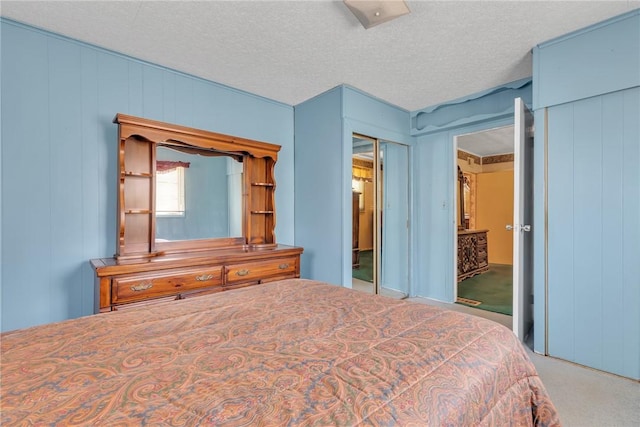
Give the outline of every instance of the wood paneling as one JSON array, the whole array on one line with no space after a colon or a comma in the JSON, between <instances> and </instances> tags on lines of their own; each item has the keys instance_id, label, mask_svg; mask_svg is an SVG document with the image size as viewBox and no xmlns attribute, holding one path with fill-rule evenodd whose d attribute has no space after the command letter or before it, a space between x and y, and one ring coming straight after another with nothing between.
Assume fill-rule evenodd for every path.
<instances>
[{"instance_id":1,"label":"wood paneling","mask_svg":"<svg viewBox=\"0 0 640 427\"><path fill-rule=\"evenodd\" d=\"M573 206L574 166L573 156L574 142L572 134L573 124L573 108L569 105L558 107L551 111L548 126L549 139L548 170L548 208L549 212L548 233L548 274L549 278L548 289L549 305L548 309L549 345L558 356L572 360L574 356L574 344L573 333L575 326L573 247L574 232L573 219L574 210Z\"/></svg>"},{"instance_id":2,"label":"wood paneling","mask_svg":"<svg viewBox=\"0 0 640 427\"><path fill-rule=\"evenodd\" d=\"M640 292L637 285L640 272L636 258L640 250L639 237L640 200L638 167L640 163L638 121L640 114L640 89L636 88L550 108L548 121L549 133L549 350L552 355L592 367L635 378L640 374L640 330Z\"/></svg>"},{"instance_id":3,"label":"wood paneling","mask_svg":"<svg viewBox=\"0 0 640 427\"><path fill-rule=\"evenodd\" d=\"M535 109L564 103L638 86L640 81L640 8L628 13L561 37L545 42L534 48L534 103Z\"/></svg>"},{"instance_id":4,"label":"wood paneling","mask_svg":"<svg viewBox=\"0 0 640 427\"><path fill-rule=\"evenodd\" d=\"M3 19L0 26L2 46L2 243L2 331L86 315L93 312L93 271L85 260L115 254L115 239L117 127L112 122L115 113L120 112L261 140L272 141L283 147L283 156L279 159L276 177L288 177L278 189L279 241L293 245L293 108L273 101L107 51ZM33 259L38 259L37 281L34 276Z\"/></svg>"},{"instance_id":5,"label":"wood paneling","mask_svg":"<svg viewBox=\"0 0 640 427\"><path fill-rule=\"evenodd\" d=\"M18 28L2 24L1 28L2 58L2 127L2 219L2 327L5 328L22 324L11 319L20 319L27 310L33 324L46 322L50 317L49 297L51 293L50 263L52 218L47 214L51 211L50 182L50 163L49 124L48 49L47 38L40 34L32 32L23 35ZM40 280L34 280L33 259L39 260L38 273ZM8 42L19 37L21 42L12 47ZM42 298L33 298L40 294ZM9 68L6 64L15 65Z\"/></svg>"}]
</instances>

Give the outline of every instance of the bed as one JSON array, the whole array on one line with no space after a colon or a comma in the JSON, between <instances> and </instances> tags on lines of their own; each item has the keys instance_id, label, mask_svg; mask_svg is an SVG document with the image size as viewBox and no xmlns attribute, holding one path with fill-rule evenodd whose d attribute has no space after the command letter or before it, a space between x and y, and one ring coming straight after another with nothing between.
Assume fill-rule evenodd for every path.
<instances>
[{"instance_id":1,"label":"bed","mask_svg":"<svg viewBox=\"0 0 640 427\"><path fill-rule=\"evenodd\" d=\"M1 425L166 425L175 426L210 425L248 426L267 425L351 426L434 425L441 426L502 425L559 425L558 415L523 347L506 327L484 319L423 304L364 294L334 285L302 279L290 279L200 297L101 314L4 333L2 337Z\"/></svg>"}]
</instances>

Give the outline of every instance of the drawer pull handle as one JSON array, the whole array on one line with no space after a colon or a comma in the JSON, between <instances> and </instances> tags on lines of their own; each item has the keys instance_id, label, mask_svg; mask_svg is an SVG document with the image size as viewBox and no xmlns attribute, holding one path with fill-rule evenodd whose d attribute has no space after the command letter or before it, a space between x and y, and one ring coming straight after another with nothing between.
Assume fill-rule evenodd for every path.
<instances>
[{"instance_id":1,"label":"drawer pull handle","mask_svg":"<svg viewBox=\"0 0 640 427\"><path fill-rule=\"evenodd\" d=\"M250 271L247 269L244 269L237 271L236 275L240 276L244 276L248 275Z\"/></svg>"},{"instance_id":2,"label":"drawer pull handle","mask_svg":"<svg viewBox=\"0 0 640 427\"><path fill-rule=\"evenodd\" d=\"M279 269L281 269L281 270L289 268L289 264L287 263L283 263L279 265Z\"/></svg>"},{"instance_id":3,"label":"drawer pull handle","mask_svg":"<svg viewBox=\"0 0 640 427\"><path fill-rule=\"evenodd\" d=\"M131 286L131 290L136 292L141 291L147 290L153 287L153 284L149 282L145 283L139 283L141 284Z\"/></svg>"},{"instance_id":4,"label":"drawer pull handle","mask_svg":"<svg viewBox=\"0 0 640 427\"><path fill-rule=\"evenodd\" d=\"M214 275L210 274L208 275L204 275L196 276L196 281L206 281L210 280L214 278Z\"/></svg>"}]
</instances>

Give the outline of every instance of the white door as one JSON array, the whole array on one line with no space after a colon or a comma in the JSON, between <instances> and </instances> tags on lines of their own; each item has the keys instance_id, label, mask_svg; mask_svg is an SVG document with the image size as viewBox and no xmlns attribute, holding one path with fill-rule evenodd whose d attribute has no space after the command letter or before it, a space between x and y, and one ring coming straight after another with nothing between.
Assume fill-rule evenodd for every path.
<instances>
[{"instance_id":1,"label":"white door","mask_svg":"<svg viewBox=\"0 0 640 427\"><path fill-rule=\"evenodd\" d=\"M533 323L533 237L531 232L533 213L533 116L520 97L515 102L514 153L514 203L513 236L513 331L520 340L524 340Z\"/></svg>"}]
</instances>

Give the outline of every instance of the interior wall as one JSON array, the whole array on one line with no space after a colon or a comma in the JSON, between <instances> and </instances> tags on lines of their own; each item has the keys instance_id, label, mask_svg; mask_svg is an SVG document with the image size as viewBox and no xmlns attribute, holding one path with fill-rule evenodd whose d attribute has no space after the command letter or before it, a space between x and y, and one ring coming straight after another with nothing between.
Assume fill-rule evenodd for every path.
<instances>
[{"instance_id":1,"label":"interior wall","mask_svg":"<svg viewBox=\"0 0 640 427\"><path fill-rule=\"evenodd\" d=\"M476 228L489 230L487 235L488 243L488 258L490 264L498 264L513 265L513 232L506 230L506 224L513 224L514 188L514 172L510 171L482 173L476 175L477 182L476 215Z\"/></svg>"},{"instance_id":2,"label":"interior wall","mask_svg":"<svg viewBox=\"0 0 640 427\"><path fill-rule=\"evenodd\" d=\"M371 137L384 141L391 141L411 147L415 139L410 136L408 126L410 112L380 100L370 95L349 86L342 86L343 94L343 122L342 171L343 176L348 178L343 181L342 195L343 199L343 206L348 206L351 200L351 182L350 178L352 163L352 137L354 133ZM343 234L342 251L343 264L342 273L342 285L351 287L352 278L351 249L352 244L351 239L352 222L350 209L344 209L341 213L343 227L350 232ZM409 263L413 265L413 258ZM413 170L408 170L410 175Z\"/></svg>"},{"instance_id":3,"label":"interior wall","mask_svg":"<svg viewBox=\"0 0 640 427\"><path fill-rule=\"evenodd\" d=\"M634 378L640 378L640 295L638 259L640 255L640 190L640 141L640 88L635 88L550 108L548 114L549 151L548 206L549 354L568 360Z\"/></svg>"},{"instance_id":4,"label":"interior wall","mask_svg":"<svg viewBox=\"0 0 640 427\"><path fill-rule=\"evenodd\" d=\"M423 109L412 113L412 131L417 137L413 152L412 161L414 165L413 181L414 185L414 210L413 217L415 269L413 281L417 295L453 303L456 271L454 247L457 233L456 224L456 207L454 183L457 183L457 163L454 159L454 140L456 136L509 125L513 125L514 98L520 97L530 106L532 95L531 80L527 79L489 90L444 104Z\"/></svg>"},{"instance_id":5,"label":"interior wall","mask_svg":"<svg viewBox=\"0 0 640 427\"><path fill-rule=\"evenodd\" d=\"M1 19L2 165L2 174L15 179L2 179L2 277L0 282L2 297L1 329L4 331L92 314L94 301L94 276L89 259L114 256L116 239L117 127L112 121L116 113L124 113L282 145L275 171L277 183L276 200L278 215L276 234L280 243L294 244L293 111L292 107L49 33L5 19Z\"/></svg>"},{"instance_id":6,"label":"interior wall","mask_svg":"<svg viewBox=\"0 0 640 427\"><path fill-rule=\"evenodd\" d=\"M347 229L342 222L342 212L345 208L352 214L351 166L348 175L342 173L343 151L343 137L342 104L342 88L335 88L295 106L295 202L296 214L295 218L296 244L305 248L301 258L301 277L338 284L342 284L342 270L343 264L342 253L337 249L342 247L343 234L348 234L350 243L352 239L351 220ZM348 178L349 200L344 202L341 191ZM351 135L347 143L351 150ZM349 152L349 164L351 165L351 152ZM352 248L349 244L349 257Z\"/></svg>"},{"instance_id":7,"label":"interior wall","mask_svg":"<svg viewBox=\"0 0 640 427\"><path fill-rule=\"evenodd\" d=\"M482 165L482 172L485 173L504 171L513 171L514 167L514 163L515 162L512 161L508 162L504 162L489 164Z\"/></svg>"},{"instance_id":8,"label":"interior wall","mask_svg":"<svg viewBox=\"0 0 640 427\"><path fill-rule=\"evenodd\" d=\"M340 86L295 106L295 169L296 244L305 248L302 258L301 277L329 282L347 287L352 287L352 160L353 148L352 139L354 133L384 139L403 142L410 140L407 135L408 112L379 100L348 86Z\"/></svg>"},{"instance_id":9,"label":"interior wall","mask_svg":"<svg viewBox=\"0 0 640 427\"><path fill-rule=\"evenodd\" d=\"M543 337L535 336L535 351L547 351L553 356L636 379L640 378L640 263L640 173L640 42L640 9L534 47L535 108L536 128L534 151L536 162L534 196L543 202L536 205L534 216L535 263L534 282L536 297L548 289L548 312L543 305L535 304L536 328L543 327L548 330L548 349Z\"/></svg>"}]
</instances>

